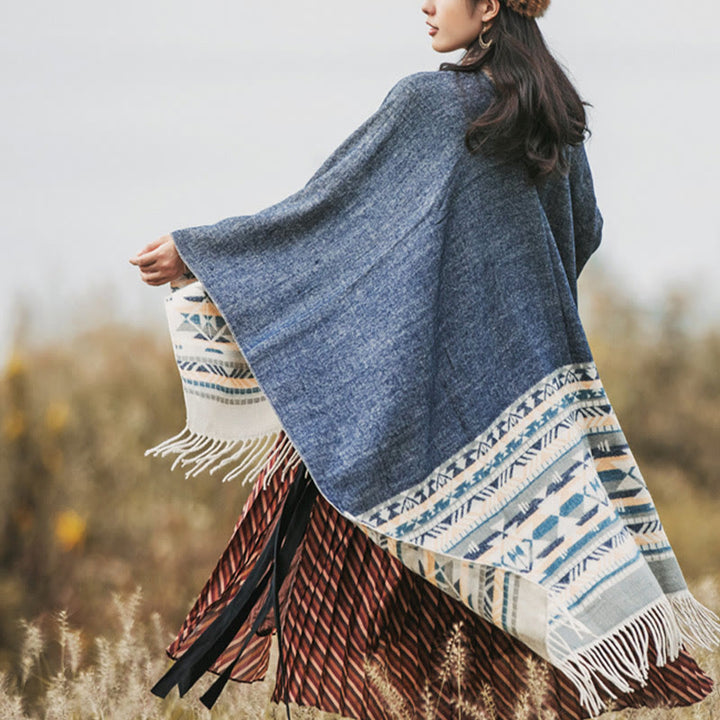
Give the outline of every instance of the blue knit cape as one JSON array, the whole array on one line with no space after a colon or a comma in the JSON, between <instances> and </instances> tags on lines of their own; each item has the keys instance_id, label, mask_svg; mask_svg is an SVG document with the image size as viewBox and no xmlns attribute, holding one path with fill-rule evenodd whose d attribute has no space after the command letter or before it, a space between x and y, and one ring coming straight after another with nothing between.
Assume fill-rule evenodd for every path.
<instances>
[{"instance_id":1,"label":"blue knit cape","mask_svg":"<svg viewBox=\"0 0 720 720\"><path fill-rule=\"evenodd\" d=\"M649 661L662 665L688 643L712 644L717 639L717 620L690 595L648 491L601 382L577 311L577 277L600 242L602 223L584 147L569 147L570 171L537 187L528 181L524 166L469 152L463 140L468 124L490 104L494 89L485 74L437 71L411 74L393 87L378 110L341 144L299 192L260 212L172 232L179 254L218 307L258 381L323 496L381 546L427 580L528 645L572 678L588 711L599 714L605 698L647 678Z\"/></svg>"}]
</instances>

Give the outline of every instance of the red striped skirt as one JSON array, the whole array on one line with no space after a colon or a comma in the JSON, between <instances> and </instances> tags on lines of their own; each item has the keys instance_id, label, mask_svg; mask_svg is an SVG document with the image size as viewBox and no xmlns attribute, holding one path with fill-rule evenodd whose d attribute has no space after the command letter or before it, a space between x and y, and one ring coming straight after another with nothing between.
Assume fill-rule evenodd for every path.
<instances>
[{"instance_id":1,"label":"red striped skirt","mask_svg":"<svg viewBox=\"0 0 720 720\"><path fill-rule=\"evenodd\" d=\"M509 720L515 717L572 720L589 717L569 679L522 643L492 625L388 555L318 493L287 576L280 589L280 625L285 671L276 681L272 702L289 701L359 720L389 720L393 717L449 719L457 717L459 703L467 716L472 716L470 705L482 710L486 717ZM283 467L270 468L256 480L229 542L167 654L178 660L237 594L270 537L291 484L302 464L281 478ZM682 652L677 659L661 668L651 665L647 684L614 699L614 708L683 706L699 702L710 693L714 684L688 653ZM244 683L263 680L268 669L275 619L272 610L234 665L231 678ZM220 673L235 660L252 627L258 612L251 614L209 670Z\"/></svg>"}]
</instances>

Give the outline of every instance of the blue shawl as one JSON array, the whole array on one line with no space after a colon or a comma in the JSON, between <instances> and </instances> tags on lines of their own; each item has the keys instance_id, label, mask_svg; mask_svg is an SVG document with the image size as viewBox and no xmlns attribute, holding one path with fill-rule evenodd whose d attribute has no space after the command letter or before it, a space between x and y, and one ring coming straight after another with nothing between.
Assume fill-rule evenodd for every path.
<instances>
[{"instance_id":1,"label":"blue shawl","mask_svg":"<svg viewBox=\"0 0 720 720\"><path fill-rule=\"evenodd\" d=\"M646 680L649 661L662 665L689 642L707 645L717 640L717 619L692 598L601 381L578 314L576 278L600 242L602 225L584 147L569 148L570 174L533 186L523 167L466 150L465 129L490 103L494 89L485 74L438 71L414 73L395 84L378 110L329 157L300 191L261 212L172 232L179 254L219 309L256 378L323 496L378 544L423 577L530 647L572 678L588 711L601 712L601 693L629 692L629 680Z\"/></svg>"}]
</instances>

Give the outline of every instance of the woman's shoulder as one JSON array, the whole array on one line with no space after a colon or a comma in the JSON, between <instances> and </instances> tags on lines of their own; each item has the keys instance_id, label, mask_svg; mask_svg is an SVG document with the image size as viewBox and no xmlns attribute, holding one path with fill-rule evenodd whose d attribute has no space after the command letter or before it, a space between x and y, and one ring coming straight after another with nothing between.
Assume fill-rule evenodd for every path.
<instances>
[{"instance_id":1,"label":"woman's shoulder","mask_svg":"<svg viewBox=\"0 0 720 720\"><path fill-rule=\"evenodd\" d=\"M416 105L420 104L427 109L433 109L437 112L446 112L462 107L467 109L468 102L483 107L493 94L492 84L483 72L463 72L448 70L436 70L434 71L418 71L402 77L392 88L388 94L388 98L401 102L410 102Z\"/></svg>"},{"instance_id":2,"label":"woman's shoulder","mask_svg":"<svg viewBox=\"0 0 720 720\"><path fill-rule=\"evenodd\" d=\"M419 92L456 93L458 89L472 88L481 93L492 93L492 86L486 75L480 71L472 72L465 72L450 70L435 70L431 71L417 71L402 77L392 88L407 92Z\"/></svg>"},{"instance_id":3,"label":"woman's shoulder","mask_svg":"<svg viewBox=\"0 0 720 720\"><path fill-rule=\"evenodd\" d=\"M435 69L434 71L417 71L404 76L397 81L394 87L405 88L409 90L418 90L434 86L439 86L445 81L443 76L447 74Z\"/></svg>"}]
</instances>

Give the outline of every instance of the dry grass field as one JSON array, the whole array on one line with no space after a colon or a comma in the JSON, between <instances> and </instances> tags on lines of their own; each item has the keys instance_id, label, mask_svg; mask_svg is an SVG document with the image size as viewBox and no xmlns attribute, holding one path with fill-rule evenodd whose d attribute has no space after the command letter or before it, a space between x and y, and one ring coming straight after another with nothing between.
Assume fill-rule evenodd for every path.
<instances>
[{"instance_id":1,"label":"dry grass field","mask_svg":"<svg viewBox=\"0 0 720 720\"><path fill-rule=\"evenodd\" d=\"M274 646L267 681L250 685L231 683L210 713L196 700L213 680L212 676L203 679L189 696L180 700L174 691L166 700L160 700L147 692L169 665L162 651L170 636L155 613L144 623L139 621L142 600L140 591L127 597L113 596L111 603L115 616L112 629L91 644L79 629L70 626L65 611L58 613L50 627L42 628L39 623L22 623L23 637L18 656L17 674L5 673L0 679L0 720L105 720L190 720L210 717L216 720L281 720L286 717L284 706L270 703L276 658ZM491 694L469 699L462 692L466 652L461 627L457 627L446 642L444 655L438 659L437 675L452 688L458 688L455 695L458 720L496 720ZM608 720L716 720L720 715L720 692L717 688L705 701L691 708L623 711L603 715ZM406 705L376 667L371 675L391 717L400 720L436 720L434 699L429 695L421 708L416 711ZM529 667L529 691L517 698L515 720L557 720L544 710L545 683L542 664ZM716 611L720 610L720 595L717 581L708 580L693 587L697 596ZM339 716L291 704L292 717L296 720L340 720ZM720 651L706 652L697 655L702 666L715 678L720 678Z\"/></svg>"}]
</instances>

